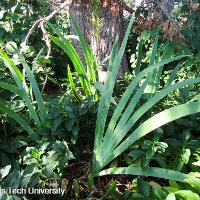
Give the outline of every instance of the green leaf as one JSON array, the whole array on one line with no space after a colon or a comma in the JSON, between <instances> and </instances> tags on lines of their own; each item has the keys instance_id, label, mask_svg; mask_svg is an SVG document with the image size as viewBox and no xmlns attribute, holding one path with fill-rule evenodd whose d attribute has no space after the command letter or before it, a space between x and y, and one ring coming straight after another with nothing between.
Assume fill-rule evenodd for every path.
<instances>
[{"instance_id":1,"label":"green leaf","mask_svg":"<svg viewBox=\"0 0 200 200\"><path fill-rule=\"evenodd\" d=\"M5 47L6 52L9 54L14 54L15 53L13 47L13 45L16 49L17 47L17 46L15 42L8 42Z\"/></svg>"},{"instance_id":2,"label":"green leaf","mask_svg":"<svg viewBox=\"0 0 200 200\"><path fill-rule=\"evenodd\" d=\"M88 82L87 74L85 70L82 62L77 52L70 41L64 37L60 31L54 26L51 23L47 22L48 26L50 26L55 33L59 36L59 39L55 37L50 35L50 39L57 45L67 53L71 60L75 68L79 78L81 84L84 91L87 97L91 92L90 88L91 86L89 80Z\"/></svg>"},{"instance_id":3,"label":"green leaf","mask_svg":"<svg viewBox=\"0 0 200 200\"><path fill-rule=\"evenodd\" d=\"M151 185L154 195L154 197L157 197L155 198L161 200L166 199L167 195L167 194L158 183L151 181L149 184Z\"/></svg>"},{"instance_id":4,"label":"green leaf","mask_svg":"<svg viewBox=\"0 0 200 200\"><path fill-rule=\"evenodd\" d=\"M184 163L187 164L189 160L191 153L190 149L185 149L184 149L182 154L181 152L181 157Z\"/></svg>"},{"instance_id":5,"label":"green leaf","mask_svg":"<svg viewBox=\"0 0 200 200\"><path fill-rule=\"evenodd\" d=\"M198 103L193 103L195 104L188 103L190 104L185 104L173 107L157 114L144 122L124 141L119 145L120 140L124 137L127 132L124 126L120 131L116 133L111 135L104 143L108 145L103 147L102 149L102 153L103 154L99 155L98 161L101 167L105 166L107 164L112 160L122 153L124 151L132 144L139 139L148 133L160 127L165 124L170 122L176 119L178 119L184 116L200 112L200 104ZM140 116L141 112L140 109L137 111ZM117 148L115 150L113 147L114 144ZM132 119L136 122L136 117ZM105 153L110 151L110 154ZM131 124L129 127L132 128ZM180 111L178 110L181 109Z\"/></svg>"},{"instance_id":6,"label":"green leaf","mask_svg":"<svg viewBox=\"0 0 200 200\"><path fill-rule=\"evenodd\" d=\"M135 88L143 77L150 72L155 69L170 62L177 60L184 57L185 56L179 56L181 57L177 57L165 60L158 63L145 69L136 76L131 82L122 96L113 114L105 134L104 141L104 145L108 145L110 149L113 148L114 143L116 147L119 141L120 142L127 132L139 118L141 116L147 111L156 103L162 98L172 91L180 87L180 88L189 83L190 83L190 79L189 82L185 83L187 82L180 83L164 90L163 90L161 94L159 93L153 97L151 99L151 103L146 103L129 119L129 123L127 125L126 123L127 131L125 131L119 127L120 129L121 130L115 129L117 136L114 137L112 141L109 136L112 134L117 122L131 95ZM193 82L192 80L191 84L194 83L199 82L200 79L197 79ZM105 146L101 148L106 150L104 151L108 151L108 150ZM99 106L99 110L101 110L100 105ZM113 142L113 145L109 143ZM128 120L128 115L125 119L127 118ZM130 108L129 111L127 112L130 112ZM118 140L118 142L115 141ZM97 120L98 122L98 117Z\"/></svg>"},{"instance_id":7,"label":"green leaf","mask_svg":"<svg viewBox=\"0 0 200 200\"><path fill-rule=\"evenodd\" d=\"M7 180L9 187L16 188L18 188L20 185L20 180L21 176L20 171L16 168L10 173L9 174L7 177Z\"/></svg>"},{"instance_id":8,"label":"green leaf","mask_svg":"<svg viewBox=\"0 0 200 200\"><path fill-rule=\"evenodd\" d=\"M39 173L40 172L34 164L30 165L27 165L25 169L22 174L21 187L27 187L30 182L32 176Z\"/></svg>"},{"instance_id":9,"label":"green leaf","mask_svg":"<svg viewBox=\"0 0 200 200\"><path fill-rule=\"evenodd\" d=\"M41 92L40 91L36 81L33 74L26 61L25 60L25 59L15 47L13 47L14 50L19 57L20 61L21 61L24 68L30 81L31 86L35 95L36 100L40 111L40 115L41 121L45 121L47 118L47 113L44 103Z\"/></svg>"},{"instance_id":10,"label":"green leaf","mask_svg":"<svg viewBox=\"0 0 200 200\"><path fill-rule=\"evenodd\" d=\"M128 155L134 160L138 159L140 157L144 156L145 154L143 151L139 150L132 150Z\"/></svg>"},{"instance_id":11,"label":"green leaf","mask_svg":"<svg viewBox=\"0 0 200 200\"><path fill-rule=\"evenodd\" d=\"M156 91L157 86L159 82L163 66L159 67L158 69L154 69L148 77L149 77L148 84L146 90L148 94L147 95L148 98L150 98ZM156 37L153 45L150 59L149 64L150 67L152 65L155 64L156 57L157 53L158 44L159 34L158 30L156 30Z\"/></svg>"},{"instance_id":12,"label":"green leaf","mask_svg":"<svg viewBox=\"0 0 200 200\"><path fill-rule=\"evenodd\" d=\"M141 39L139 42L138 46L137 55L137 60L135 70L135 75L136 75L140 72L140 68L142 59L142 50L144 41Z\"/></svg>"},{"instance_id":13,"label":"green leaf","mask_svg":"<svg viewBox=\"0 0 200 200\"><path fill-rule=\"evenodd\" d=\"M18 68L14 63L9 57L3 50L0 50L0 57L4 62L5 64L9 69L13 77L19 88L20 90L23 85L22 82L23 84L23 75Z\"/></svg>"},{"instance_id":14,"label":"green leaf","mask_svg":"<svg viewBox=\"0 0 200 200\"><path fill-rule=\"evenodd\" d=\"M29 188L33 188L36 187L37 184L38 186L39 180L40 182L39 175L40 174L36 173L32 175L29 182L28 186Z\"/></svg>"},{"instance_id":15,"label":"green leaf","mask_svg":"<svg viewBox=\"0 0 200 200\"><path fill-rule=\"evenodd\" d=\"M11 168L11 165L8 165L0 169L0 180L1 180L6 177L9 173Z\"/></svg>"},{"instance_id":16,"label":"green leaf","mask_svg":"<svg viewBox=\"0 0 200 200\"><path fill-rule=\"evenodd\" d=\"M180 190L173 193L178 197L183 198L186 200L199 200L200 199L199 195L189 190Z\"/></svg>"},{"instance_id":17,"label":"green leaf","mask_svg":"<svg viewBox=\"0 0 200 200\"><path fill-rule=\"evenodd\" d=\"M177 171L172 170L163 168L151 167L133 167L129 166L131 167L122 167L112 168L106 169L94 175L97 176L102 176L112 174L123 174L141 176L149 176L162 178L166 179L171 180L188 183L191 185L192 185L191 183L192 181L200 185L200 179L193 177L187 174L182 173Z\"/></svg>"},{"instance_id":18,"label":"green leaf","mask_svg":"<svg viewBox=\"0 0 200 200\"><path fill-rule=\"evenodd\" d=\"M28 108L30 116L34 119L37 126L40 127L41 125L40 121L34 107L33 106L31 101L27 93L24 89L22 90L19 89L15 86L11 84L3 82L0 81L0 87L10 91L13 92L21 97L26 104Z\"/></svg>"},{"instance_id":19,"label":"green leaf","mask_svg":"<svg viewBox=\"0 0 200 200\"><path fill-rule=\"evenodd\" d=\"M113 150L113 148L117 146L122 139L123 139L126 134L132 127L142 115L150 109L152 108L152 106L156 104L161 99L171 92L179 88L181 88L185 86L185 85L192 84L199 82L200 82L200 78L195 78L197 79L193 79L180 82L166 88L165 88L162 90L157 94L153 96L150 100L145 103L129 118L129 114L127 117L128 122L127 120L126 126L125 123L122 129L119 125L118 129L116 128L113 134L114 135L115 135L112 140L110 140L109 144L109 148ZM105 137L105 144L107 139L108 140L110 139L106 137ZM103 148L108 151L108 147ZM122 116L126 114L124 112ZM111 122L109 123L113 123L111 118ZM120 103L119 101L118 108ZM158 129L160 127L159 125ZM116 110L118 109L117 107Z\"/></svg>"},{"instance_id":20,"label":"green leaf","mask_svg":"<svg viewBox=\"0 0 200 200\"><path fill-rule=\"evenodd\" d=\"M97 89L98 90L102 93L103 93L104 87L104 85L100 82L95 82L94 85ZM117 106L117 104L114 98L112 96L111 101L112 103Z\"/></svg>"},{"instance_id":21,"label":"green leaf","mask_svg":"<svg viewBox=\"0 0 200 200\"><path fill-rule=\"evenodd\" d=\"M115 158L123 152L132 144L139 139L152 131L162 126L163 125L180 118L184 116L190 115L195 113L200 112L200 103L187 103L189 104L184 104L173 107L159 113L150 118L141 124L134 132L130 134L130 136L117 147L112 153L106 163Z\"/></svg>"},{"instance_id":22,"label":"green leaf","mask_svg":"<svg viewBox=\"0 0 200 200\"><path fill-rule=\"evenodd\" d=\"M81 45L83 52L86 63L88 68L89 76L90 81L94 82L95 80L95 69L93 65L92 65L94 62L94 56L92 55L92 51L89 46L86 42L83 36L77 23L76 22L75 18L71 15L70 16L71 20L73 25L75 29L75 31L78 36L80 40Z\"/></svg>"},{"instance_id":23,"label":"green leaf","mask_svg":"<svg viewBox=\"0 0 200 200\"><path fill-rule=\"evenodd\" d=\"M76 198L77 197L78 198L80 191L80 185L77 179L74 179L73 182L73 186Z\"/></svg>"},{"instance_id":24,"label":"green leaf","mask_svg":"<svg viewBox=\"0 0 200 200\"><path fill-rule=\"evenodd\" d=\"M193 178L189 178L185 181L188 183L193 187L199 190L200 192L200 184L199 179L194 178L196 179Z\"/></svg>"},{"instance_id":25,"label":"green leaf","mask_svg":"<svg viewBox=\"0 0 200 200\"><path fill-rule=\"evenodd\" d=\"M172 84L172 83L175 79L176 75L178 72L181 66L179 63L177 66L176 64L176 66L171 73L171 74L164 87L166 87Z\"/></svg>"},{"instance_id":26,"label":"green leaf","mask_svg":"<svg viewBox=\"0 0 200 200\"><path fill-rule=\"evenodd\" d=\"M75 83L74 83L72 74L69 65L67 70L68 72L68 77L71 89L74 95L79 102L81 102L81 98L78 93L76 89Z\"/></svg>"},{"instance_id":27,"label":"green leaf","mask_svg":"<svg viewBox=\"0 0 200 200\"><path fill-rule=\"evenodd\" d=\"M167 195L165 191L160 188L155 188L154 191L155 196L156 196L161 200L166 199Z\"/></svg>"},{"instance_id":28,"label":"green leaf","mask_svg":"<svg viewBox=\"0 0 200 200\"><path fill-rule=\"evenodd\" d=\"M167 197L166 200L176 200L176 195L175 197L174 193L170 193Z\"/></svg>"},{"instance_id":29,"label":"green leaf","mask_svg":"<svg viewBox=\"0 0 200 200\"><path fill-rule=\"evenodd\" d=\"M144 197L149 197L150 193L150 188L148 183L141 178L139 178L138 177L137 182L138 193L142 194Z\"/></svg>"},{"instance_id":30,"label":"green leaf","mask_svg":"<svg viewBox=\"0 0 200 200\"><path fill-rule=\"evenodd\" d=\"M88 176L88 186L89 192L92 192L94 185L94 178L92 174L90 173Z\"/></svg>"},{"instance_id":31,"label":"green leaf","mask_svg":"<svg viewBox=\"0 0 200 200\"><path fill-rule=\"evenodd\" d=\"M106 188L107 195L111 195L115 194L116 187L117 185L117 181L113 180L111 182Z\"/></svg>"},{"instance_id":32,"label":"green leaf","mask_svg":"<svg viewBox=\"0 0 200 200\"><path fill-rule=\"evenodd\" d=\"M34 132L31 128L26 122L26 121L21 118L18 114L13 111L7 106L4 103L0 102L0 110L4 112L10 117L12 118L22 126L30 135L34 140L37 138L37 134L35 133Z\"/></svg>"},{"instance_id":33,"label":"green leaf","mask_svg":"<svg viewBox=\"0 0 200 200\"><path fill-rule=\"evenodd\" d=\"M4 194L0 194L0 199L3 200L13 200L13 198L7 194L5 193ZM4 191L6 192L6 190Z\"/></svg>"},{"instance_id":34,"label":"green leaf","mask_svg":"<svg viewBox=\"0 0 200 200\"><path fill-rule=\"evenodd\" d=\"M112 97L112 96L114 85L117 75L121 60L123 56L128 38L128 36L130 32L132 24L133 24L134 16L132 16L124 38L122 42L122 44L117 55L115 57L118 47L116 42L112 50L108 68L107 69L107 74L106 78L105 85L106 90L102 93L99 104L97 117L95 133L94 151L95 151L98 158L99 150L97 150L101 147L102 143L103 136L106 120ZM99 161L96 162L96 158L94 158L94 161L93 170L96 171L98 167L99 163L98 164Z\"/></svg>"},{"instance_id":35,"label":"green leaf","mask_svg":"<svg viewBox=\"0 0 200 200\"><path fill-rule=\"evenodd\" d=\"M51 131L54 133L56 131L60 125L62 121L62 116L58 116L58 117L54 119L51 127Z\"/></svg>"}]
</instances>

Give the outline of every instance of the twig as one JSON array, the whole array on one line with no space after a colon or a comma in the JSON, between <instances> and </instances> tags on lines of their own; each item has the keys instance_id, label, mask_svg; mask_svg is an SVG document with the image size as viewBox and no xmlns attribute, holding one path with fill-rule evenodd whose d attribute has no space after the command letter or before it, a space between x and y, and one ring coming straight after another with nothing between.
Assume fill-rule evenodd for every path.
<instances>
[{"instance_id":1,"label":"twig","mask_svg":"<svg viewBox=\"0 0 200 200\"><path fill-rule=\"evenodd\" d=\"M35 21L33 25L29 31L24 41L25 44L28 44L28 40L30 36L33 32L38 26L39 24L42 20L43 19L38 19L40 20Z\"/></svg>"},{"instance_id":2,"label":"twig","mask_svg":"<svg viewBox=\"0 0 200 200\"><path fill-rule=\"evenodd\" d=\"M28 42L28 40L30 36L36 28L40 28L43 34L43 38L46 44L47 48L47 53L46 57L49 58L51 50L51 45L48 34L46 30L44 25L46 21L50 20L52 18L63 9L67 6L69 6L72 2L72 0L67 0L60 4L61 5L57 7L51 14L36 21L35 21L33 25L29 31L24 41L24 42L27 46Z\"/></svg>"},{"instance_id":3,"label":"twig","mask_svg":"<svg viewBox=\"0 0 200 200\"><path fill-rule=\"evenodd\" d=\"M48 78L48 73L46 73L45 78L42 89L41 93L43 94L45 88Z\"/></svg>"},{"instance_id":4,"label":"twig","mask_svg":"<svg viewBox=\"0 0 200 200\"><path fill-rule=\"evenodd\" d=\"M133 14L135 11L133 8L129 7L126 3L122 2L123 6L123 9L131 14Z\"/></svg>"},{"instance_id":5,"label":"twig","mask_svg":"<svg viewBox=\"0 0 200 200\"><path fill-rule=\"evenodd\" d=\"M2 121L4 132L6 139L7 137L7 133L5 123L3 119L2 120Z\"/></svg>"},{"instance_id":6,"label":"twig","mask_svg":"<svg viewBox=\"0 0 200 200\"><path fill-rule=\"evenodd\" d=\"M41 21L40 26L41 29L43 34L43 38L46 44L47 48L47 53L46 58L49 58L51 51L51 45L48 34L45 28L44 23L46 21Z\"/></svg>"}]
</instances>

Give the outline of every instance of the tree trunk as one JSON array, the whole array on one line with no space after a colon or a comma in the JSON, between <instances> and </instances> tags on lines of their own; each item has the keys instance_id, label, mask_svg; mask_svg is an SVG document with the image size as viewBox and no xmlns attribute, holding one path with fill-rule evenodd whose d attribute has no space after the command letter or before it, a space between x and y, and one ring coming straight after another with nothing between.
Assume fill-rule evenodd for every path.
<instances>
[{"instance_id":1,"label":"tree trunk","mask_svg":"<svg viewBox=\"0 0 200 200\"><path fill-rule=\"evenodd\" d=\"M76 20L80 27L80 29L85 38L92 48L95 55L99 64L106 58L110 55L111 50L114 43L117 40L120 48L120 46L124 36L124 27L123 10L122 1L118 0L101 0L98 8L95 8L94 4L92 4L92 0L73 0L69 8L70 13L74 16ZM126 58L125 54L120 65L119 76L123 76L128 70L128 66ZM100 16L101 26L97 31L95 24L92 20L97 12L99 12ZM83 55L80 47L79 42L74 42L76 48L83 61ZM72 26L71 31L74 35L74 30Z\"/></svg>"},{"instance_id":2,"label":"tree trunk","mask_svg":"<svg viewBox=\"0 0 200 200\"><path fill-rule=\"evenodd\" d=\"M162 0L159 6L160 6L161 11L164 16L168 18L170 14L173 9L175 4L175 0Z\"/></svg>"}]
</instances>

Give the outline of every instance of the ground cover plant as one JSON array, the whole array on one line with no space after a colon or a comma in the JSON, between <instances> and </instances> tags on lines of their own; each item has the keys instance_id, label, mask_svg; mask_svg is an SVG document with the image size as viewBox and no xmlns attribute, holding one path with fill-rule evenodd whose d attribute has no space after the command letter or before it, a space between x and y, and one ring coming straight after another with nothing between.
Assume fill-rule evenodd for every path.
<instances>
[{"instance_id":1,"label":"ground cover plant","mask_svg":"<svg viewBox=\"0 0 200 200\"><path fill-rule=\"evenodd\" d=\"M23 26L29 22L30 18L26 20L21 12L34 9L36 5L20 1L15 6L7 1L2 3L0 30L1 41L0 52L0 162L0 199L110 199L189 200L200 200L200 135L200 96L199 55L198 46L193 43L183 18L188 17L188 27L192 27L193 35L198 26L199 6L198 2L178 2L171 12L171 21L165 21L165 17L158 20L157 15L151 18L152 12L167 12L161 7L156 7L155 1L146 7L142 3L135 14L131 14L126 18L127 22L124 38L119 37L112 41L112 46L109 56L100 60L101 58L84 32L85 26L81 24L74 12L63 11L59 20L66 14L69 18L67 25L73 29L72 34L65 30L65 24L51 20L44 21L37 27L42 28L44 47L40 46L41 40L36 37L39 32L33 33L37 40L31 47L23 42L21 36L17 38L16 34L24 31L16 28L10 30L6 36L6 24L15 26L23 20ZM105 9L109 10L109 1L103 1L103 9L100 2L94 0L91 5L92 11L92 21L96 35L91 31L91 38L105 44L101 37ZM54 5L51 1L37 2L38 7L38 14L58 6L52 13L58 14L61 3ZM127 73L122 75L121 69L125 53L130 60ZM111 17L118 17L121 9L111 4ZM27 192L34 188L43 190L40 194ZM184 25L180 31L173 25L178 22ZM44 189L54 189L58 194L46 193ZM103 82L99 72L101 68L106 76ZM154 24L150 26L148 21L155 20ZM139 19L140 15L144 15L144 20ZM167 30L162 26L168 23ZM36 17L30 11L29 16ZM45 55L51 49L51 55ZM57 62L58 57L64 59ZM125 4L131 6L131 1ZM47 4L52 6L46 9ZM59 68L57 72L55 66Z\"/></svg>"}]
</instances>

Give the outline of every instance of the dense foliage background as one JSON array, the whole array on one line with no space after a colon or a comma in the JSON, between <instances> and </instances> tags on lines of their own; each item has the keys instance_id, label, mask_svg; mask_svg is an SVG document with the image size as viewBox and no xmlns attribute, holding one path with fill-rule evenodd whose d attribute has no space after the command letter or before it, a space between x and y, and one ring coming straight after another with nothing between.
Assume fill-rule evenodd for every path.
<instances>
[{"instance_id":1,"label":"dense foliage background","mask_svg":"<svg viewBox=\"0 0 200 200\"><path fill-rule=\"evenodd\" d=\"M94 142L99 134L98 126L104 130L108 127L113 114L131 81L140 76L140 72L158 63L160 71L150 71L138 80L137 87L129 95L135 99L136 105L129 99L125 109L130 105L134 115L144 105L150 105L149 100L160 93L168 86L175 87L150 107L129 130L122 138L122 142L145 121L160 112L182 104L196 105L196 110L183 117L176 117L163 126L159 125L157 128L135 142L107 164L103 163L106 168L125 167L137 167L143 170L153 167L165 168L188 174L199 179L200 175L200 118L199 111L200 93L199 67L200 61L200 1L178 1L170 14L169 18L157 16L158 4L151 4L151 8L143 4L137 8L127 43L124 47L128 60L129 71L122 77L118 77L114 87L115 77L114 72L119 60L121 50L115 43L107 69L111 81L100 82L97 71L99 64L80 32L76 21L64 9L52 19L45 26L50 38L52 48L50 57L46 56L47 47L40 29L35 29L29 39L28 45L23 44L28 32L35 21L41 17L46 16L53 11L59 2L42 0L42 1L5 0L0 2L0 166L0 188L62 188L66 190L64 198L58 195L42 195L38 196L28 195L0 194L0 199L133 199L172 200L177 199L198 200L200 192L199 182L184 183L168 178L162 179L162 173L156 175L113 175L96 177L95 159L95 147ZM83 50L84 62L75 51L71 38L66 37L70 32L70 19L75 28ZM126 113L127 121L123 122L117 120L121 126L116 124L119 132L125 127L126 123L133 116ZM124 14L125 26L126 31L131 18L131 14ZM115 151L110 147L114 140L102 147ZM109 152L101 152L98 158L106 157ZM109 104L105 99L105 107L102 102L104 97L110 100ZM133 2L127 0L126 4L131 6ZM178 86L174 86L178 82L184 82ZM109 95L113 83L113 93ZM177 113L167 116L173 118ZM104 121L101 116L106 116ZM124 110L121 115L128 111ZM158 125L159 121L153 123ZM105 123L104 128L100 126ZM116 131L120 139L120 134ZM136 92L138 96L134 96Z\"/></svg>"}]
</instances>

